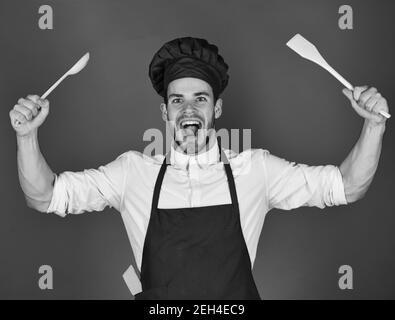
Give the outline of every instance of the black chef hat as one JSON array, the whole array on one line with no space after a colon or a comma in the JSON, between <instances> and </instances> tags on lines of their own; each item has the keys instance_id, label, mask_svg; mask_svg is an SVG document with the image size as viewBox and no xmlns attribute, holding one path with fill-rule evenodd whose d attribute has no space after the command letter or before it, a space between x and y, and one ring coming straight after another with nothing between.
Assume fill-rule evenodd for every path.
<instances>
[{"instance_id":1,"label":"black chef hat","mask_svg":"<svg viewBox=\"0 0 395 320\"><path fill-rule=\"evenodd\" d=\"M217 46L209 43L204 39L188 37L174 39L164 44L154 56L149 66L149 76L153 86L157 93L166 99L167 97L167 90L168 84L172 81L180 78L189 77L197 78L206 81L212 88L215 99L221 94L228 84L229 76L227 72L228 67L221 55L219 55Z\"/></svg>"}]
</instances>

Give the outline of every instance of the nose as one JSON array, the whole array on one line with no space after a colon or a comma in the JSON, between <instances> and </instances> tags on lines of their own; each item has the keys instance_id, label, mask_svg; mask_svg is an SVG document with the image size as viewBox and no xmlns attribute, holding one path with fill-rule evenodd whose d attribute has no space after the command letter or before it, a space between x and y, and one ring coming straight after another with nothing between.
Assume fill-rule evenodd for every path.
<instances>
[{"instance_id":1,"label":"nose","mask_svg":"<svg viewBox=\"0 0 395 320\"><path fill-rule=\"evenodd\" d=\"M184 113L189 114L194 112L194 107L192 103L190 102L189 102L185 105L184 112Z\"/></svg>"}]
</instances>

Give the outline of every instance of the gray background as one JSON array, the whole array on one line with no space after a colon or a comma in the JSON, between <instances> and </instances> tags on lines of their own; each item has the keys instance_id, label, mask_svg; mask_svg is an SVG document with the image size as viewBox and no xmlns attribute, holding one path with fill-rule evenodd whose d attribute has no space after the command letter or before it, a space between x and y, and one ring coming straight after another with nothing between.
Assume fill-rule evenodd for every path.
<instances>
[{"instance_id":1,"label":"gray background","mask_svg":"<svg viewBox=\"0 0 395 320\"><path fill-rule=\"evenodd\" d=\"M147 74L148 65L154 52L165 42L179 36L203 37L216 44L230 66L230 83L224 95L224 113L218 124L219 128L252 128L252 147L267 149L286 159L312 165L341 163L357 140L363 121L353 110L341 92L341 86L335 79L315 65L301 58L284 45L297 31L316 44L328 61L354 85L370 84L376 86L391 104L395 99L392 87L395 51L393 40L395 2L385 1L227 1L169 1L0 1L0 106L0 146L0 195L1 199L0 230L0 298L43 299L127 299L132 298L121 276L132 261L132 252L120 215L113 210L61 218L55 215L39 213L27 208L17 179L15 135L9 123L8 113L19 98L31 93L41 94L80 57L89 50L92 58L82 73L66 81L50 95L51 113L40 131L41 148L54 172L95 167L108 162L128 149L141 150L148 144L141 139L146 128L165 128L159 110L160 98L152 89ZM273 210L266 216L254 268L254 276L263 299L340 299L395 298L394 180L394 136L391 119L387 123L382 156L375 179L366 197L353 205L324 209L302 208L288 212ZM54 290L41 291L38 287L38 267L44 264L52 265L54 272ZM344 264L352 265L354 272L354 290L341 291L338 287L338 267ZM54 31L38 29L38 7L49 3L54 10ZM349 3L354 10L354 31L338 29L338 7Z\"/></svg>"}]
</instances>

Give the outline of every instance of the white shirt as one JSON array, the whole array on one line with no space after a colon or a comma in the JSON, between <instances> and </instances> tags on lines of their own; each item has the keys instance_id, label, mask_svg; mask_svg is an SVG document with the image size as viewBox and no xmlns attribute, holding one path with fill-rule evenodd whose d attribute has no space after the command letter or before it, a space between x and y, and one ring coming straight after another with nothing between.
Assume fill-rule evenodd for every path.
<instances>
[{"instance_id":1,"label":"white shirt","mask_svg":"<svg viewBox=\"0 0 395 320\"><path fill-rule=\"evenodd\" d=\"M321 208L328 206L347 204L345 197L342 177L338 167L333 165L317 166L309 166L288 161L270 154L268 150L260 149L251 149L238 154L230 150L223 149L230 163L234 177L239 204L241 225L251 261L252 267L255 259L257 247L265 216L270 209L277 208L288 210L302 206L315 206ZM164 159L164 155L148 156L136 151L128 151L119 156L116 160L104 166L79 172L64 172L56 177L52 199L47 212L53 212L63 217L67 214L77 214L89 211L101 211L107 206L113 207L121 213L139 270L141 269L143 247L151 211L151 205L154 187L160 167ZM223 163L219 161L218 146L216 142L207 152L192 156L186 155L177 151L172 147L170 153L170 164L167 168L160 193L158 208L198 207L232 203Z\"/></svg>"}]
</instances>

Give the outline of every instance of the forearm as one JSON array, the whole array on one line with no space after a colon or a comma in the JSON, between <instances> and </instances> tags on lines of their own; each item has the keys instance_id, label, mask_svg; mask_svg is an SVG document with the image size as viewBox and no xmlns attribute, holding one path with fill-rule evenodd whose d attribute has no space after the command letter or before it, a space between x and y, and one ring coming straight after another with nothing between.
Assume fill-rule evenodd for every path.
<instances>
[{"instance_id":1,"label":"forearm","mask_svg":"<svg viewBox=\"0 0 395 320\"><path fill-rule=\"evenodd\" d=\"M55 176L42 155L39 146L37 134L37 129L32 134L21 136L17 135L17 153L18 173L21 187L25 195L27 203L31 207L41 211L46 211L49 205L52 196L53 188L53 184Z\"/></svg>"},{"instance_id":2,"label":"forearm","mask_svg":"<svg viewBox=\"0 0 395 320\"><path fill-rule=\"evenodd\" d=\"M378 125L371 125L369 121L365 120L360 137L355 145L347 157L340 166L340 170L342 174L346 198L349 203L356 201L364 196L368 189L372 181L377 168L381 152L382 141L385 128L385 123Z\"/></svg>"}]
</instances>

